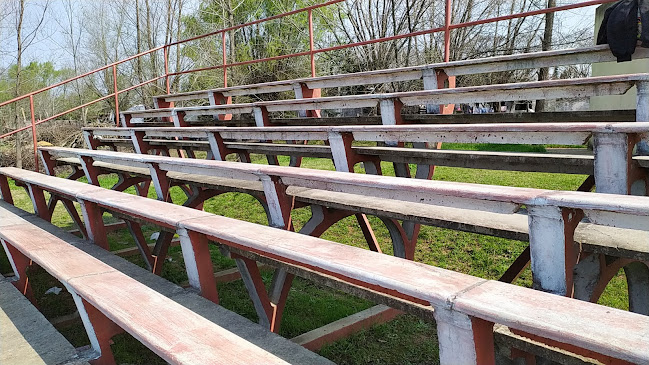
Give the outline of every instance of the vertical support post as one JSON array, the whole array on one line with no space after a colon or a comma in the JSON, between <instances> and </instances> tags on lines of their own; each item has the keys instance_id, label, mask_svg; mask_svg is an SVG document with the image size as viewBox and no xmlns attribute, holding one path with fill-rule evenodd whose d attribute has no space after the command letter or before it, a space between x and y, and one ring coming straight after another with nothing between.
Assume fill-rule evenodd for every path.
<instances>
[{"instance_id":1,"label":"vertical support post","mask_svg":"<svg viewBox=\"0 0 649 365\"><path fill-rule=\"evenodd\" d=\"M158 164L154 163L148 164L151 178L157 195L157 199L161 201L170 202L171 198L169 193L170 183L167 177L166 171L161 170Z\"/></svg>"},{"instance_id":2,"label":"vertical support post","mask_svg":"<svg viewBox=\"0 0 649 365\"><path fill-rule=\"evenodd\" d=\"M319 98L321 95L321 89L311 89L304 83L297 83L292 85L293 87L296 99L311 98ZM321 110L299 110L297 115L301 118L311 117L316 118L321 118Z\"/></svg>"},{"instance_id":3,"label":"vertical support post","mask_svg":"<svg viewBox=\"0 0 649 365\"><path fill-rule=\"evenodd\" d=\"M452 8L452 0L446 0L445 11L444 39L444 44L445 48L444 55L444 62L450 62L450 32Z\"/></svg>"},{"instance_id":4,"label":"vertical support post","mask_svg":"<svg viewBox=\"0 0 649 365\"><path fill-rule=\"evenodd\" d=\"M113 76L114 97L115 105L115 120L116 126L119 126L120 117L119 116L119 96L117 84L117 66L115 63L112 68Z\"/></svg>"},{"instance_id":5,"label":"vertical support post","mask_svg":"<svg viewBox=\"0 0 649 365\"><path fill-rule=\"evenodd\" d=\"M437 70L433 68L427 68L422 71L422 75L423 85L424 90L435 90L443 88L444 85L439 86L437 75ZM426 114L440 114L441 106L436 104L426 104Z\"/></svg>"},{"instance_id":6,"label":"vertical support post","mask_svg":"<svg viewBox=\"0 0 649 365\"><path fill-rule=\"evenodd\" d=\"M66 283L63 283L68 291L72 296L92 347L99 357L98 359L92 361L93 364L102 365L115 364L114 356L110 346L111 342L110 339L115 335L124 331L98 310L85 300L79 296L73 288Z\"/></svg>"},{"instance_id":7,"label":"vertical support post","mask_svg":"<svg viewBox=\"0 0 649 365\"><path fill-rule=\"evenodd\" d=\"M470 317L468 315L445 308L435 308L434 315L437 325L440 361L440 365L491 365L495 364L495 357L493 331L493 323L479 319Z\"/></svg>"},{"instance_id":8,"label":"vertical support post","mask_svg":"<svg viewBox=\"0 0 649 365\"><path fill-rule=\"evenodd\" d=\"M110 250L107 238L107 234L103 219L103 213L101 208L97 204L79 199L78 201L81 207L84 221L89 239L98 246L106 250Z\"/></svg>"},{"instance_id":9,"label":"vertical support post","mask_svg":"<svg viewBox=\"0 0 649 365\"><path fill-rule=\"evenodd\" d=\"M235 261L240 274L252 301L259 319L259 324L264 327L272 331L273 329L273 320L275 312L263 282L261 276L257 263L253 260L233 253L230 255Z\"/></svg>"},{"instance_id":10,"label":"vertical support post","mask_svg":"<svg viewBox=\"0 0 649 365\"><path fill-rule=\"evenodd\" d=\"M270 125L269 119L268 112L266 108L262 106L263 107L253 107L253 114L255 121L256 127L266 127Z\"/></svg>"},{"instance_id":11,"label":"vertical support post","mask_svg":"<svg viewBox=\"0 0 649 365\"><path fill-rule=\"evenodd\" d=\"M649 122L649 82L645 81L636 83L637 91L636 122ZM637 145L637 154L645 156L649 154L649 141L645 140L641 140Z\"/></svg>"},{"instance_id":12,"label":"vertical support post","mask_svg":"<svg viewBox=\"0 0 649 365\"><path fill-rule=\"evenodd\" d=\"M55 171L56 161L54 160L49 152L44 150L39 150L39 155L43 164L45 173L51 176L55 176Z\"/></svg>"},{"instance_id":13,"label":"vertical support post","mask_svg":"<svg viewBox=\"0 0 649 365\"><path fill-rule=\"evenodd\" d=\"M225 145L224 141L219 132L207 132L208 141L210 146L210 150L214 159L218 161L225 161L228 154L233 153L233 151L229 150Z\"/></svg>"},{"instance_id":14,"label":"vertical support post","mask_svg":"<svg viewBox=\"0 0 649 365\"><path fill-rule=\"evenodd\" d=\"M581 211L568 210L553 206L528 206L529 233L531 265L533 280L533 288L555 294L566 296L573 296L573 269L577 262L577 255L574 247L574 232L583 215Z\"/></svg>"},{"instance_id":15,"label":"vertical support post","mask_svg":"<svg viewBox=\"0 0 649 365\"><path fill-rule=\"evenodd\" d=\"M47 202L45 198L44 191L39 187L31 184L27 184L28 191L32 202L35 213L42 219L46 221L50 221L51 219L50 211Z\"/></svg>"},{"instance_id":16,"label":"vertical support post","mask_svg":"<svg viewBox=\"0 0 649 365\"><path fill-rule=\"evenodd\" d=\"M270 226L282 229L289 229L291 225L291 212L293 204L293 199L286 195L286 186L280 181L278 177L273 177L265 175L260 177L263 187L269 213L269 224Z\"/></svg>"},{"instance_id":17,"label":"vertical support post","mask_svg":"<svg viewBox=\"0 0 649 365\"><path fill-rule=\"evenodd\" d=\"M94 161L92 157L86 156L78 156L83 170L89 183L96 186L100 186L99 178L99 169L94 166Z\"/></svg>"},{"instance_id":18,"label":"vertical support post","mask_svg":"<svg viewBox=\"0 0 649 365\"><path fill-rule=\"evenodd\" d=\"M222 31L222 56L223 76L223 82L224 88L228 86L227 73L227 63L226 42L226 33Z\"/></svg>"},{"instance_id":19,"label":"vertical support post","mask_svg":"<svg viewBox=\"0 0 649 365\"><path fill-rule=\"evenodd\" d=\"M37 145L36 122L35 118L34 105L33 94L30 94L29 98L30 104L31 123L31 127L33 143L33 148L35 164L35 171L39 173L39 161Z\"/></svg>"},{"instance_id":20,"label":"vertical support post","mask_svg":"<svg viewBox=\"0 0 649 365\"><path fill-rule=\"evenodd\" d=\"M99 147L99 145L98 141L94 138L94 134L93 131L88 130L84 130L83 132L83 136L85 144L86 144L86 148L90 149L95 150Z\"/></svg>"},{"instance_id":21,"label":"vertical support post","mask_svg":"<svg viewBox=\"0 0 649 365\"><path fill-rule=\"evenodd\" d=\"M308 9L309 36L310 52L311 72L311 76L314 77L316 76L315 60L314 47L314 39L313 22L312 9Z\"/></svg>"},{"instance_id":22,"label":"vertical support post","mask_svg":"<svg viewBox=\"0 0 649 365\"><path fill-rule=\"evenodd\" d=\"M37 304L31 288L27 274L27 269L32 263L31 259L30 259L8 242L0 238L0 242L11 265L16 279L12 284L35 305Z\"/></svg>"},{"instance_id":23,"label":"vertical support post","mask_svg":"<svg viewBox=\"0 0 649 365\"><path fill-rule=\"evenodd\" d=\"M594 143L593 145L595 158L594 163L594 173L597 193L601 193L620 194L624 195L628 194L631 153L627 134L623 133L593 133Z\"/></svg>"},{"instance_id":24,"label":"vertical support post","mask_svg":"<svg viewBox=\"0 0 649 365\"><path fill-rule=\"evenodd\" d=\"M208 93L208 97L210 105L219 105L232 104L232 97L230 96L226 97L224 94L219 92L209 91ZM232 114L219 114L213 116L215 120L223 121L232 120Z\"/></svg>"},{"instance_id":25,"label":"vertical support post","mask_svg":"<svg viewBox=\"0 0 649 365\"><path fill-rule=\"evenodd\" d=\"M166 89L166 93L170 95L170 81L169 77L168 52L168 46L165 45L163 49L164 55L165 78Z\"/></svg>"},{"instance_id":26,"label":"vertical support post","mask_svg":"<svg viewBox=\"0 0 649 365\"><path fill-rule=\"evenodd\" d=\"M13 199L11 191L7 177L4 175L0 175L0 193L2 200L12 205L14 205Z\"/></svg>"},{"instance_id":27,"label":"vertical support post","mask_svg":"<svg viewBox=\"0 0 649 365\"><path fill-rule=\"evenodd\" d=\"M200 291L200 295L213 302L218 304L219 300L208 243L207 237L205 235L182 228L178 228L177 232L179 236L183 256L190 285Z\"/></svg>"},{"instance_id":28,"label":"vertical support post","mask_svg":"<svg viewBox=\"0 0 649 365\"><path fill-rule=\"evenodd\" d=\"M141 131L130 130L131 137L131 141L134 149L136 153L141 154L146 154L152 149L150 145L144 140L145 132Z\"/></svg>"},{"instance_id":29,"label":"vertical support post","mask_svg":"<svg viewBox=\"0 0 649 365\"><path fill-rule=\"evenodd\" d=\"M352 135L348 133L333 132L329 132L328 136L328 140L331 150L336 171L343 172L353 172L353 168L355 163L351 149L351 143L353 139Z\"/></svg>"}]
</instances>

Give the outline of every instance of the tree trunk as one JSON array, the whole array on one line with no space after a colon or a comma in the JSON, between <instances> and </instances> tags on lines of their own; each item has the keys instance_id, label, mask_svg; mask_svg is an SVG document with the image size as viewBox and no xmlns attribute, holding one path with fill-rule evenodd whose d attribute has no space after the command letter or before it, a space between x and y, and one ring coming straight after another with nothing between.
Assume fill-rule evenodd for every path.
<instances>
[{"instance_id":1,"label":"tree trunk","mask_svg":"<svg viewBox=\"0 0 649 365\"><path fill-rule=\"evenodd\" d=\"M544 34L542 42L542 50L547 51L551 49L553 32L554 20L554 13L550 12L545 15L545 25ZM539 70L538 79L539 81L548 80L549 78L549 67L544 67ZM545 100L537 100L535 108L535 112L541 112L545 110ZM547 8L556 7L556 0L548 0L547 4Z\"/></svg>"},{"instance_id":2,"label":"tree trunk","mask_svg":"<svg viewBox=\"0 0 649 365\"><path fill-rule=\"evenodd\" d=\"M16 27L17 33L17 55L16 68L15 91L15 98L21 95L20 89L21 85L21 71L23 46L22 41L22 30L25 4L25 0L20 0L18 4L18 10ZM16 167L22 168L22 142L20 137L21 133L20 132L15 134L16 152ZM19 109L18 102L14 102L14 109L15 121L14 125L15 129L19 129Z\"/></svg>"}]
</instances>

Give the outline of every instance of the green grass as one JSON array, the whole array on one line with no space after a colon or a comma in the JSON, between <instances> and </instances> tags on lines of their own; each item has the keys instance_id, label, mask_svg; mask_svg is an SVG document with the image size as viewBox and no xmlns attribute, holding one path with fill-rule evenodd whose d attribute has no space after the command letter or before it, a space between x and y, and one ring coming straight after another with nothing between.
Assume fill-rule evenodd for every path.
<instances>
[{"instance_id":1,"label":"green grass","mask_svg":"<svg viewBox=\"0 0 649 365\"><path fill-rule=\"evenodd\" d=\"M438 362L435 326L412 316L404 315L389 323L378 325L326 346L318 352L341 364L433 364ZM415 255L416 261L489 279L497 279L528 243L425 226L421 229ZM372 306L374 303L296 278L289 296L280 332L284 336L290 338ZM584 176L437 167L434 180L467 182L498 185L567 190L574 190L585 180ZM264 211L259 202L249 195L237 193L226 193L210 199L205 203L205 211L260 224L267 224ZM51 286L63 287L41 269L30 274L38 302L45 316L50 319L74 312L74 307L69 294L64 292L57 296L43 294ZM241 281L217 285L222 306L256 321L256 314ZM115 337L114 350L119 363L148 364L163 362L127 334ZM322 237L326 239L367 249L361 230L353 216L349 217L333 225ZM611 283L602 296L600 303L622 309L628 309L625 278L622 271ZM162 276L178 285L187 280L180 247L171 247ZM387 229L377 217L369 217L383 252L393 253ZM75 346L87 345L88 341L80 322L60 329ZM120 230L109 234L110 247L114 250L135 246L127 230ZM215 246L210 251L215 270L235 267L233 260L223 257ZM58 226L68 229L74 228L74 224L60 204L55 211L53 222ZM11 185L16 205L32 212L30 200L21 188ZM333 162L323 159L304 159L302 167L334 170ZM295 226L298 231L311 216L307 207L291 212ZM476 145L475 149L510 151L520 147L501 145ZM173 202L181 205L186 197L179 188L171 188ZM531 275L528 269L515 284L531 286ZM12 270L2 253L0 257L0 271L6 273ZM102 186L110 188L117 180L113 175L101 179ZM392 164L384 163L382 167L384 175L394 175ZM252 155L253 163L267 163L264 156ZM270 271L262 270L264 281L268 285L272 276ZM143 226L147 238L156 231L155 227ZM131 262L143 266L143 260L138 256L128 257ZM544 152L534 146L523 146L523 151ZM445 148L468 148L464 145L446 144ZM281 165L288 165L288 158L280 157ZM112 217L105 215L106 221L115 221ZM356 170L362 173L362 167L357 165ZM156 197L152 188L149 196ZM135 193L133 187L126 192Z\"/></svg>"}]
</instances>

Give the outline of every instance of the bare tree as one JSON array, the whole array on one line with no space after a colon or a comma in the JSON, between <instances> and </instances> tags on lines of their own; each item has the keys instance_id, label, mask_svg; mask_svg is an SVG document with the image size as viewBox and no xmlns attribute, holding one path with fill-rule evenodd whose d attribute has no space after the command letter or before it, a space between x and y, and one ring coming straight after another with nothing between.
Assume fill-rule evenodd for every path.
<instances>
[{"instance_id":1,"label":"bare tree","mask_svg":"<svg viewBox=\"0 0 649 365\"><path fill-rule=\"evenodd\" d=\"M542 50L547 51L551 49L553 36L554 20L555 16L554 12L550 12L545 15L545 26L544 33L542 41ZM538 79L540 81L549 79L549 67L544 67L539 70ZM540 112L544 111L545 107L545 100L536 100L535 112ZM547 8L551 8L556 6L556 0L547 0Z\"/></svg>"}]
</instances>

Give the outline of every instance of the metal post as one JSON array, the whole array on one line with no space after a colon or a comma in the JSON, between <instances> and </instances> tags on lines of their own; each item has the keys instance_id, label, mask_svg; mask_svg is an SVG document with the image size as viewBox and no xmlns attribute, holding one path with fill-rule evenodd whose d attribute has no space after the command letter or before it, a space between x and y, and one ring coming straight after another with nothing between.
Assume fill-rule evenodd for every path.
<instances>
[{"instance_id":1,"label":"metal post","mask_svg":"<svg viewBox=\"0 0 649 365\"><path fill-rule=\"evenodd\" d=\"M36 124L35 118L34 105L33 94L30 94L29 98L30 104L31 122L31 126L33 141L33 147L35 166L34 170L39 173L39 161L37 145Z\"/></svg>"},{"instance_id":2,"label":"metal post","mask_svg":"<svg viewBox=\"0 0 649 365\"><path fill-rule=\"evenodd\" d=\"M451 8L452 0L446 0L445 15L444 38L445 51L444 54L444 61L449 63L450 57L450 36L451 14Z\"/></svg>"},{"instance_id":3,"label":"metal post","mask_svg":"<svg viewBox=\"0 0 649 365\"><path fill-rule=\"evenodd\" d=\"M120 127L119 126L119 119L120 121L119 114L119 97L117 85L117 71L116 64L112 66L113 72L113 83L114 89L115 109L115 118L116 126Z\"/></svg>"},{"instance_id":4,"label":"metal post","mask_svg":"<svg viewBox=\"0 0 649 365\"><path fill-rule=\"evenodd\" d=\"M308 12L309 34L310 50L311 76L314 77L316 76L314 48L314 41L313 22L312 9L309 9Z\"/></svg>"},{"instance_id":5,"label":"metal post","mask_svg":"<svg viewBox=\"0 0 649 365\"><path fill-rule=\"evenodd\" d=\"M164 58L165 76L166 90L167 94L170 94L170 80L169 76L168 53L168 48L166 45L163 49L164 54Z\"/></svg>"},{"instance_id":6,"label":"metal post","mask_svg":"<svg viewBox=\"0 0 649 365\"><path fill-rule=\"evenodd\" d=\"M227 80L227 64L226 43L226 33L222 31L222 50L223 58L222 56L223 72L223 77L224 87L227 87L228 83Z\"/></svg>"}]
</instances>

